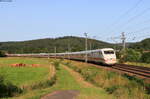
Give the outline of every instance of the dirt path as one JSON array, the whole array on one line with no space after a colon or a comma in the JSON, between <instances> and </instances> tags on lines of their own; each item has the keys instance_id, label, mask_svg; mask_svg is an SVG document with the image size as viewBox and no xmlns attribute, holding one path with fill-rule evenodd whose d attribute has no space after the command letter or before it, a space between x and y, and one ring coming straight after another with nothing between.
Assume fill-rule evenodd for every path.
<instances>
[{"instance_id":1,"label":"dirt path","mask_svg":"<svg viewBox=\"0 0 150 99\"><path fill-rule=\"evenodd\" d=\"M75 98L80 92L77 90L59 90L61 91L56 91L52 93L46 95L41 98L42 99L75 99ZM71 72L72 72L74 71L65 66L62 67L67 70L68 72L69 70L69 72L73 77L75 74L76 73L72 73L74 74L73 76ZM77 74L76 74L76 76L79 76ZM77 77L75 77L75 78L76 80ZM81 78L80 77L80 79L81 79ZM83 79L82 78L82 80L83 80Z\"/></svg>"},{"instance_id":2,"label":"dirt path","mask_svg":"<svg viewBox=\"0 0 150 99\"><path fill-rule=\"evenodd\" d=\"M60 91L56 91L46 95L41 98L42 99L74 99L79 95L80 91L78 90L58 90ZM84 88L91 88L100 89L96 87L90 83L86 82L79 73L78 73L66 66L64 66L62 65L63 68L68 71L73 78L75 78L75 79L79 85L83 87Z\"/></svg>"},{"instance_id":3,"label":"dirt path","mask_svg":"<svg viewBox=\"0 0 150 99\"><path fill-rule=\"evenodd\" d=\"M79 91L75 90L66 90L64 91L57 91L47 95L41 98L42 99L75 99L73 98L79 94Z\"/></svg>"}]
</instances>

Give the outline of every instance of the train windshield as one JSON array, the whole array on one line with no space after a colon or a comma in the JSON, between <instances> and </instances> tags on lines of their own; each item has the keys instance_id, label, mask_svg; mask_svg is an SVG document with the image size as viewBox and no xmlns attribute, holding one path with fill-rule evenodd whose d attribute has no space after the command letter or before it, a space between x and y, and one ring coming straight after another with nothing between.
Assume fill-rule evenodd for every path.
<instances>
[{"instance_id":1,"label":"train windshield","mask_svg":"<svg viewBox=\"0 0 150 99\"><path fill-rule=\"evenodd\" d=\"M104 51L104 54L114 54L114 51L112 50L107 50L109 51Z\"/></svg>"}]
</instances>

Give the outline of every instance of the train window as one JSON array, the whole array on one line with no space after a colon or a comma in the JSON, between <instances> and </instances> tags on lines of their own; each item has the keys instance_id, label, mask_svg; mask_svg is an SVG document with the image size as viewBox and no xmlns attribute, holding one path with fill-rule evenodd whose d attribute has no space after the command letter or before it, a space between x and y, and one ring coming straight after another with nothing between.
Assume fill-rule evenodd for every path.
<instances>
[{"instance_id":1,"label":"train window","mask_svg":"<svg viewBox=\"0 0 150 99\"><path fill-rule=\"evenodd\" d=\"M110 50L111 51L104 51L104 54L114 54L114 51Z\"/></svg>"}]
</instances>

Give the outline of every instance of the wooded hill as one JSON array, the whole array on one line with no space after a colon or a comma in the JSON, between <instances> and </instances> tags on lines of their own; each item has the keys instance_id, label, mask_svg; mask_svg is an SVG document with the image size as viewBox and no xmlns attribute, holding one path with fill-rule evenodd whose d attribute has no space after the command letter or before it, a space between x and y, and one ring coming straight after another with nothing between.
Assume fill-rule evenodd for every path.
<instances>
[{"instance_id":1,"label":"wooded hill","mask_svg":"<svg viewBox=\"0 0 150 99\"><path fill-rule=\"evenodd\" d=\"M150 51L150 38L146 38L148 39L145 39L140 42L134 43L129 45L129 47L135 49L139 49L143 50Z\"/></svg>"},{"instance_id":2,"label":"wooded hill","mask_svg":"<svg viewBox=\"0 0 150 99\"><path fill-rule=\"evenodd\" d=\"M56 46L57 52L67 52L68 50L73 52L76 51L80 51L85 50L85 38L79 37L69 36L65 36L67 37L62 37L54 39L54 38L39 39L35 40L26 41L16 42L1 42L0 45L0 50L3 50L9 53L48 53L46 52L53 53L54 51L54 49ZM114 45L116 44L112 44L105 42L92 39L88 39L88 50L92 49L105 48L109 47L114 48L120 48L121 46L120 44ZM129 44L128 47L136 49L150 50L150 38L148 39L146 39L140 42L134 43L127 43Z\"/></svg>"},{"instance_id":3,"label":"wooded hill","mask_svg":"<svg viewBox=\"0 0 150 99\"><path fill-rule=\"evenodd\" d=\"M85 38L80 37L66 36L67 37L62 37L54 39L52 38L40 39L27 41L17 42L1 42L0 45L0 50L3 50L9 53L46 53L48 52L53 53L54 51L54 49L56 46L57 52L65 52L69 50L72 51L80 51L85 50ZM95 49L108 47L112 47L115 45L101 41L96 40L92 39L88 39L88 49Z\"/></svg>"}]
</instances>

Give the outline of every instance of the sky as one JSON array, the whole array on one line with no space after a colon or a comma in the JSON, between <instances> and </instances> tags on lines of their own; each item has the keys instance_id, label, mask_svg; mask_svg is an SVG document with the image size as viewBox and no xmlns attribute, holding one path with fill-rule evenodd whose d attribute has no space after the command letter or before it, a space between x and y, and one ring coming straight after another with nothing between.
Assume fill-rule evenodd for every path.
<instances>
[{"instance_id":1,"label":"sky","mask_svg":"<svg viewBox=\"0 0 150 99\"><path fill-rule=\"evenodd\" d=\"M134 42L139 41L145 38L149 38L150 36L150 0L12 0L12 2L0 2L0 42L11 41L20 41L36 39L45 38L53 38L65 36L80 36L84 37L84 32L88 33L88 37L96 39L114 43L115 42L121 42L120 37L122 32L125 32L126 37L127 41Z\"/></svg>"}]
</instances>

